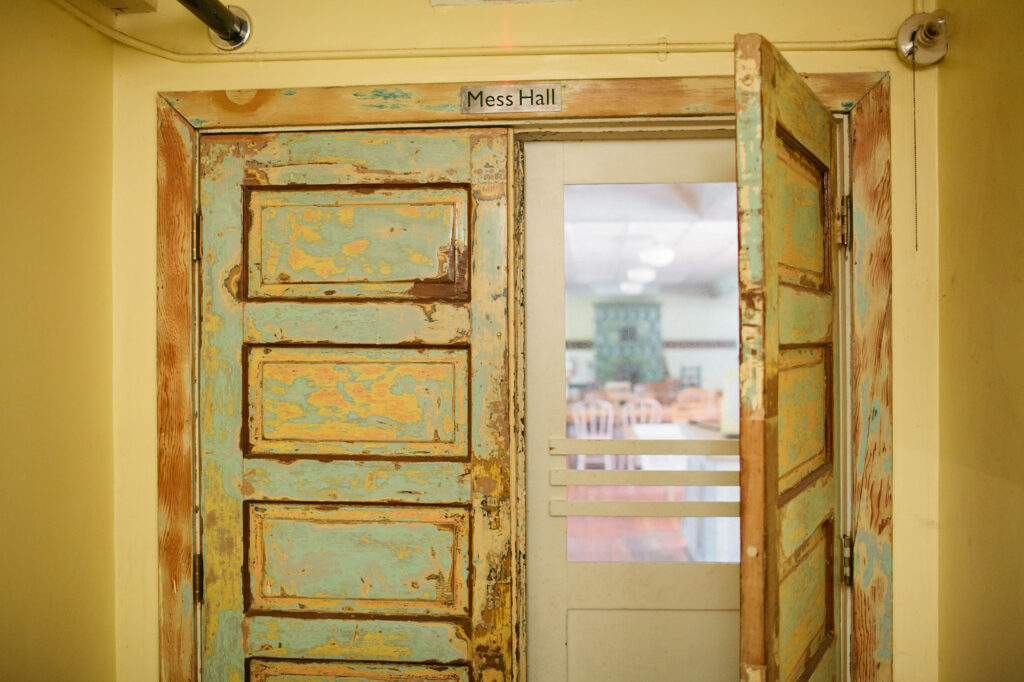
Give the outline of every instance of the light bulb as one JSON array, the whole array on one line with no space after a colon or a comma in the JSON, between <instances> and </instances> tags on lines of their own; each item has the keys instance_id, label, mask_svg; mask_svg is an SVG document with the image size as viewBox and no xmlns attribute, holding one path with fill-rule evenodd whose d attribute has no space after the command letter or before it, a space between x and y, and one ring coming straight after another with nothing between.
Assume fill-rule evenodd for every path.
<instances>
[{"instance_id":1,"label":"light bulb","mask_svg":"<svg viewBox=\"0 0 1024 682\"><path fill-rule=\"evenodd\" d=\"M675 258L675 250L668 246L663 244L659 244L640 250L637 255L640 261L645 264L654 267L663 267L671 263Z\"/></svg>"},{"instance_id":2,"label":"light bulb","mask_svg":"<svg viewBox=\"0 0 1024 682\"><path fill-rule=\"evenodd\" d=\"M642 284L652 282L656 277L656 271L650 267L635 267L627 270L627 276L628 280Z\"/></svg>"}]
</instances>

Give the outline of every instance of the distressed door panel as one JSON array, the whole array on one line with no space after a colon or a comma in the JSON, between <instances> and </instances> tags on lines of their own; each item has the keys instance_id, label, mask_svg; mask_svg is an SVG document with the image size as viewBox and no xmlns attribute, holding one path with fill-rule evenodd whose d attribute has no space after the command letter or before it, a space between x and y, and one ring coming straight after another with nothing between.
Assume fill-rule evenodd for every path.
<instances>
[{"instance_id":1,"label":"distressed door panel","mask_svg":"<svg viewBox=\"0 0 1024 682\"><path fill-rule=\"evenodd\" d=\"M201 665L204 680L505 680L512 662L507 333L507 130L210 134L200 139L202 313L200 367L201 508L205 565Z\"/></svg>"},{"instance_id":2,"label":"distressed door panel","mask_svg":"<svg viewBox=\"0 0 1024 682\"><path fill-rule=\"evenodd\" d=\"M780 494L803 481L809 474L828 462L831 452L830 423L831 364L820 346L780 349L778 371L778 450L777 471Z\"/></svg>"},{"instance_id":3,"label":"distressed door panel","mask_svg":"<svg viewBox=\"0 0 1024 682\"><path fill-rule=\"evenodd\" d=\"M301 612L448 615L468 614L468 512L465 508L298 505L279 503L250 504L247 509L248 532L249 610Z\"/></svg>"},{"instance_id":4,"label":"distressed door panel","mask_svg":"<svg viewBox=\"0 0 1024 682\"><path fill-rule=\"evenodd\" d=\"M741 679L745 680L831 680L839 677L836 631L838 626L837 532L838 488L833 451L834 331L835 303L833 280L835 253L833 243L834 122L831 114L768 42L756 34L736 37L737 154L740 233L741 407Z\"/></svg>"},{"instance_id":5,"label":"distressed door panel","mask_svg":"<svg viewBox=\"0 0 1024 682\"><path fill-rule=\"evenodd\" d=\"M248 455L378 455L428 456L461 459L468 455L467 438L468 354L466 350L413 349L290 347L247 347Z\"/></svg>"},{"instance_id":6,"label":"distressed door panel","mask_svg":"<svg viewBox=\"0 0 1024 682\"><path fill-rule=\"evenodd\" d=\"M247 193L247 213L251 222L247 237L247 272L248 294L252 298L317 299L376 297L450 298L464 296L468 289L467 256L468 186L452 187L409 186L400 188L365 186L304 190L295 187L254 190Z\"/></svg>"},{"instance_id":7,"label":"distressed door panel","mask_svg":"<svg viewBox=\"0 0 1024 682\"><path fill-rule=\"evenodd\" d=\"M469 682L468 668L463 667L408 665L384 665L331 662L309 662L253 660L250 664L250 682Z\"/></svg>"}]
</instances>

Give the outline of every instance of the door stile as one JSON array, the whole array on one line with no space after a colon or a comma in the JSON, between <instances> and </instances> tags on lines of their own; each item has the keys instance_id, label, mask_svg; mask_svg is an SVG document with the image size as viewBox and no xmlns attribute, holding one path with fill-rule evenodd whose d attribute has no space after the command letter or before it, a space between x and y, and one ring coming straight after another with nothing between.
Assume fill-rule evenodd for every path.
<instances>
[{"instance_id":1,"label":"door stile","mask_svg":"<svg viewBox=\"0 0 1024 682\"><path fill-rule=\"evenodd\" d=\"M525 331L526 298L525 293L525 149L522 140L510 129L508 155L509 165L508 174L509 290L510 376L512 380L509 390L511 427L510 432L510 452L514 458L510 465L514 528L512 532L513 552L512 594L513 638L513 680L525 679L526 661L527 586L526 581L526 441L525 392L526 380Z\"/></svg>"},{"instance_id":2,"label":"door stile","mask_svg":"<svg viewBox=\"0 0 1024 682\"><path fill-rule=\"evenodd\" d=\"M773 507L766 472L770 470L764 445L770 438L766 397L774 393L767 384L767 369L771 357L777 363L777 352L771 355L763 331L773 319L769 308L770 292L766 291L766 253L772 253L763 226L764 161L767 143L762 135L742 135L738 132L736 149L737 161L738 229L741 236L739 255L740 297L740 483L742 492L740 502L741 565L740 598L742 606L740 642L741 679L752 681L763 679L767 662L766 625L767 621L766 568L773 559L766 556L765 530L765 510ZM736 59L736 99L737 131L760 131L767 124L760 79L764 54L759 48L747 51L737 44ZM761 159L757 165L745 159Z\"/></svg>"},{"instance_id":3,"label":"door stile","mask_svg":"<svg viewBox=\"0 0 1024 682\"><path fill-rule=\"evenodd\" d=\"M472 167L474 203L471 251L472 330L473 340L470 350L472 372L470 393L472 472L471 509L474 554L471 569L473 663L475 679L485 682L501 682L510 675L513 664L512 634L513 510L511 495L509 368L509 339L508 200L508 153L510 131L500 129L472 137L470 158Z\"/></svg>"}]
</instances>

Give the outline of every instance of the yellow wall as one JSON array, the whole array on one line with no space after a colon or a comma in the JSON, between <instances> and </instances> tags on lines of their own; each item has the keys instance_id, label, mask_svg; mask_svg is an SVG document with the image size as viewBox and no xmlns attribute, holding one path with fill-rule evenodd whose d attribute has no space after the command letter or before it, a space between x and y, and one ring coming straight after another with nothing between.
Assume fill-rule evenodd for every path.
<instances>
[{"instance_id":1,"label":"yellow wall","mask_svg":"<svg viewBox=\"0 0 1024 682\"><path fill-rule=\"evenodd\" d=\"M1024 5L1014 0L954 0L949 3L954 42L939 74L940 232L940 420L941 453L940 472L940 663L942 680L1020 680L1021 625L1024 620L1024 462L1021 446L1024 436L1024 370L1019 356L1024 337L1024 230L1021 225L1024 214L1024 137L1020 130L1024 93L1017 82L1024 67L1016 32L1024 25Z\"/></svg>"},{"instance_id":2,"label":"yellow wall","mask_svg":"<svg viewBox=\"0 0 1024 682\"><path fill-rule=\"evenodd\" d=\"M230 64L177 64L117 47L114 72L114 201L113 205L114 389L118 680L154 680L157 667L156 611L155 330L155 98L157 91L479 80L731 74L733 61L728 54L621 56L412 59ZM386 3L340 3L335 0L310 0L300 4L250 0L244 3L254 18L257 48L267 50L367 47L535 45L580 43L731 40L733 31L757 30L776 40L828 40L889 37L912 10L910 1L833 2L824 6L811 0L771 3L746 0L711 2L584 0L579 2L430 9L427 0L390 0ZM891 71L893 76L894 320L895 463L894 652L897 680L932 680L937 678L938 437L938 249L935 206L926 201L921 211L921 249L915 253L913 238L910 71L890 51L791 53L794 66L803 71ZM206 50L203 33L171 3L161 3L161 17L121 17L117 25L179 48ZM935 69L918 76L920 189L924 197L936 196Z\"/></svg>"},{"instance_id":3,"label":"yellow wall","mask_svg":"<svg viewBox=\"0 0 1024 682\"><path fill-rule=\"evenodd\" d=\"M114 672L114 634L111 304L112 48L109 42L47 3L36 0L6 0L0 8L0 129L0 204L3 208L0 256L0 382L0 451L4 467L0 477L0 584L4 585L3 614L0 624L0 678L12 680L110 680Z\"/></svg>"}]
</instances>

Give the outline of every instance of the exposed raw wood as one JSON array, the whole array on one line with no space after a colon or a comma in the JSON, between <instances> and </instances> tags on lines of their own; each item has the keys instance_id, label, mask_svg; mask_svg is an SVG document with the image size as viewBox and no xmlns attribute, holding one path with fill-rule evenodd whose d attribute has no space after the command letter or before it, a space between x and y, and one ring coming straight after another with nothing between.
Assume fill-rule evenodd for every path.
<instances>
[{"instance_id":1,"label":"exposed raw wood","mask_svg":"<svg viewBox=\"0 0 1024 682\"><path fill-rule=\"evenodd\" d=\"M443 124L492 124L514 121L558 121L588 119L732 115L735 111L734 88L731 77L709 76L704 77L583 80L563 80L562 111L525 114L464 115L460 113L461 86L484 84L456 83L220 91L173 92L162 95L197 129L272 127L279 126L342 126L365 125L381 126ZM847 74L810 74L806 80L833 111L848 111L882 76L877 73L851 73Z\"/></svg>"},{"instance_id":2,"label":"exposed raw wood","mask_svg":"<svg viewBox=\"0 0 1024 682\"><path fill-rule=\"evenodd\" d=\"M892 427L891 230L889 78L885 76L851 111L852 157L852 186L854 211L853 260L853 348L852 425L855 473L853 497L854 513L854 557L852 621L852 680L868 682L893 679L892 601L892 472L893 466Z\"/></svg>"},{"instance_id":3,"label":"exposed raw wood","mask_svg":"<svg viewBox=\"0 0 1024 682\"><path fill-rule=\"evenodd\" d=\"M158 100L157 290L158 450L157 455L158 519L160 679L166 682L191 679L194 671L194 619L192 571L193 543L193 485L192 332L193 326L191 245L193 213L193 179L195 132L166 102Z\"/></svg>"}]
</instances>

